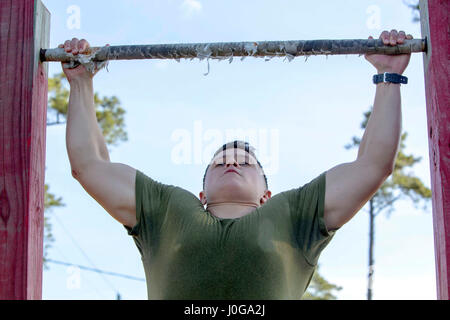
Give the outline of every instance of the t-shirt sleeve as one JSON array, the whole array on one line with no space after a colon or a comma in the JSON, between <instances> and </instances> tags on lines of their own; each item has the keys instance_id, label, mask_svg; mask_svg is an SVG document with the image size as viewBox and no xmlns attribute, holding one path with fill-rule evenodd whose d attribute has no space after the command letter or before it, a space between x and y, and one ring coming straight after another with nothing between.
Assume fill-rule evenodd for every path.
<instances>
[{"instance_id":1,"label":"t-shirt sleeve","mask_svg":"<svg viewBox=\"0 0 450 320\"><path fill-rule=\"evenodd\" d=\"M326 171L310 182L299 188L292 189L283 193L288 199L291 217L293 223L295 236L299 247L308 263L314 267L317 263L321 252L328 244L336 232L327 230L324 219L325 192L326 182Z\"/></svg>"},{"instance_id":2,"label":"t-shirt sleeve","mask_svg":"<svg viewBox=\"0 0 450 320\"><path fill-rule=\"evenodd\" d=\"M135 186L136 216L136 224L131 228L127 226L123 226L127 229L129 235L134 237L140 250L142 249L143 242L149 242L151 236L155 236L159 231L159 229L165 217L171 193L175 187L171 185L167 185L159 182L147 176L139 170L136 170Z\"/></svg>"}]
</instances>

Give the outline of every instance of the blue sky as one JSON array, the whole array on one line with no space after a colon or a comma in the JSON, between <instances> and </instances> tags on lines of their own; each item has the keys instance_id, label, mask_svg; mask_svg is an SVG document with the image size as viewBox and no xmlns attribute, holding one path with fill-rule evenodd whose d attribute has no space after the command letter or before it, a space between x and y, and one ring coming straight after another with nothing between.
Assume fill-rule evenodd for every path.
<instances>
[{"instance_id":1,"label":"blue sky","mask_svg":"<svg viewBox=\"0 0 450 320\"><path fill-rule=\"evenodd\" d=\"M332 167L355 159L357 151L343 148L354 135L363 136L360 127L362 115L374 102L375 88L371 79L376 70L361 56L313 56L305 60L302 56L289 62L283 58L224 61L209 61L210 71L207 76L207 60L181 60L113 61L95 77L94 88L102 96L117 96L126 112L125 119L129 140L110 150L111 161L125 163L164 183L180 186L197 195L202 189L202 177L208 161L216 148L241 133L246 133L267 172L270 190L275 194L304 184ZM365 39L370 35L377 38L384 29L404 30L417 38L421 38L420 25L412 22L412 12L400 1L231 1L183 0L151 1L79 1L43 0L51 15L51 48L73 37L86 38L93 46L131 44L323 39ZM52 211L51 219L55 241L48 258L145 278L138 250L124 228L96 203L71 176L65 141L65 125L47 127L46 181L50 186L50 191L62 197L66 206ZM380 215L376 220L374 299L436 299L431 202L426 210L417 209L405 201L397 204L392 216ZM367 282L368 214L362 211L339 230L320 258L320 272L328 281L344 287L337 295L339 299L365 299ZM123 299L147 299L145 282L123 279L50 263L50 269L44 272L43 299L115 299L117 291ZM406 152L423 158L414 171L429 187L430 183L422 54L414 54L405 73L410 84L402 86L403 129L408 132ZM50 63L49 76L61 72L59 63Z\"/></svg>"}]
</instances>

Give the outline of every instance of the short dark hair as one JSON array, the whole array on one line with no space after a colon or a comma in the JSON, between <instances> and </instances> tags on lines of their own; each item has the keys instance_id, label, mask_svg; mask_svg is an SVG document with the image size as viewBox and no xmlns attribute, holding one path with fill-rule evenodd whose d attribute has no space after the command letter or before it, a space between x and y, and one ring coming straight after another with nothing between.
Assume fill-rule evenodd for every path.
<instances>
[{"instance_id":1,"label":"short dark hair","mask_svg":"<svg viewBox=\"0 0 450 320\"><path fill-rule=\"evenodd\" d=\"M222 151L224 151L229 148L239 148L244 150L254 157L256 160L258 165L263 173L266 189L268 189L268 181L261 164L257 158L254 152L254 148L250 146L248 142L238 140L234 140L236 141L229 142L225 144L215 152L213 158ZM210 164L208 164L205 171L203 179L203 189L205 189L205 185L206 175L208 170L210 166Z\"/></svg>"}]
</instances>

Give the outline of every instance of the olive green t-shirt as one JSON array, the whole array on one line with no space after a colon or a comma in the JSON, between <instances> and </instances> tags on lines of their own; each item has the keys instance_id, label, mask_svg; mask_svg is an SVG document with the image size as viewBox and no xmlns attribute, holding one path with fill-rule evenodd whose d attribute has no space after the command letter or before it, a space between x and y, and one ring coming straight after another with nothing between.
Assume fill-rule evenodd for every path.
<instances>
[{"instance_id":1,"label":"olive green t-shirt","mask_svg":"<svg viewBox=\"0 0 450 320\"><path fill-rule=\"evenodd\" d=\"M136 174L136 208L137 224L132 228L126 227L128 233L132 235L141 255L145 272L149 299L300 299L310 282L320 254L334 235L334 231L327 231L323 218L326 177L324 173L302 187L289 190L273 196L264 204L247 215L237 219L221 219L212 215L192 193L179 187L159 183L138 170Z\"/></svg>"}]
</instances>

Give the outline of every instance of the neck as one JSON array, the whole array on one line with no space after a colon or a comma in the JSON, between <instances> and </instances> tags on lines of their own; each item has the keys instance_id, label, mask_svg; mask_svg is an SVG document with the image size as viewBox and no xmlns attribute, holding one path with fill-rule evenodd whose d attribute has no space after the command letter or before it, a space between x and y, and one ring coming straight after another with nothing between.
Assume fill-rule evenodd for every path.
<instances>
[{"instance_id":1,"label":"neck","mask_svg":"<svg viewBox=\"0 0 450 320\"><path fill-rule=\"evenodd\" d=\"M239 218L248 214L254 210L254 209L259 207L259 205L255 203L247 202L219 202L215 203L207 203L207 209L210 213L219 218L226 219L232 219Z\"/></svg>"}]
</instances>

